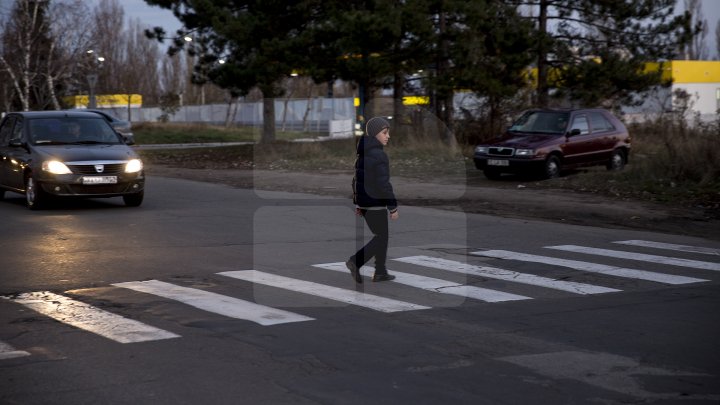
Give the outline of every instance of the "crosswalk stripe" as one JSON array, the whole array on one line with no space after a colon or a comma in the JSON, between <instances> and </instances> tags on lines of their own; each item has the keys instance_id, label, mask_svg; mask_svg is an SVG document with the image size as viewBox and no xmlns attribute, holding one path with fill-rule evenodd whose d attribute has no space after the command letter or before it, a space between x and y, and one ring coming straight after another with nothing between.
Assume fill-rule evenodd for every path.
<instances>
[{"instance_id":1,"label":"crosswalk stripe","mask_svg":"<svg viewBox=\"0 0 720 405\"><path fill-rule=\"evenodd\" d=\"M0 360L8 359L12 358L28 356L31 354L25 351L20 350L16 350L15 348L8 344L4 342L0 341Z\"/></svg>"},{"instance_id":2,"label":"crosswalk stripe","mask_svg":"<svg viewBox=\"0 0 720 405\"><path fill-rule=\"evenodd\" d=\"M427 309L431 308L424 306L405 302L364 293L297 279L290 278L254 270L244 270L242 271L231 271L218 273L218 274L251 282L303 293L317 296L350 304L364 307L387 313L394 312Z\"/></svg>"},{"instance_id":3,"label":"crosswalk stripe","mask_svg":"<svg viewBox=\"0 0 720 405\"><path fill-rule=\"evenodd\" d=\"M180 286L156 280L147 280L112 284L115 286L129 289L162 297L181 302L199 309L233 318L251 321L264 326L294 322L309 321L315 319L303 315L262 305L256 303L202 290Z\"/></svg>"},{"instance_id":4,"label":"crosswalk stripe","mask_svg":"<svg viewBox=\"0 0 720 405\"><path fill-rule=\"evenodd\" d=\"M636 253L595 248L572 245L562 245L558 246L547 246L546 248L565 251L626 259L678 266L692 268L707 270L720 271L720 263L715 263L693 260L654 255Z\"/></svg>"},{"instance_id":5,"label":"crosswalk stripe","mask_svg":"<svg viewBox=\"0 0 720 405\"><path fill-rule=\"evenodd\" d=\"M440 279L390 270L391 274L395 275L396 279L392 281L397 283L430 291L440 293L460 296L479 300L487 302L498 302L519 300L532 299L528 297L495 290L460 284ZM314 267L343 272L350 274L343 262L338 262L334 263L315 264ZM363 269L374 272L374 268L365 265Z\"/></svg>"},{"instance_id":6,"label":"crosswalk stripe","mask_svg":"<svg viewBox=\"0 0 720 405\"><path fill-rule=\"evenodd\" d=\"M670 250L694 253L713 255L720 255L720 249L674 244L640 240L627 240L625 241L616 241L612 243L634 246L646 247L653 248Z\"/></svg>"},{"instance_id":7,"label":"crosswalk stripe","mask_svg":"<svg viewBox=\"0 0 720 405\"><path fill-rule=\"evenodd\" d=\"M708 280L682 276L678 276L647 271L617 267L587 262L534 255L502 250L489 250L485 251L470 252L472 255L503 259L540 263L571 268L584 271L605 274L614 276L644 280L674 285L704 282Z\"/></svg>"},{"instance_id":8,"label":"crosswalk stripe","mask_svg":"<svg viewBox=\"0 0 720 405\"><path fill-rule=\"evenodd\" d=\"M179 335L141 323L100 309L64 296L47 291L26 293L10 297L1 297L23 305L35 311L59 321L121 343L133 343L173 338L179 337Z\"/></svg>"},{"instance_id":9,"label":"crosswalk stripe","mask_svg":"<svg viewBox=\"0 0 720 405\"><path fill-rule=\"evenodd\" d=\"M426 256L413 256L394 259L392 260L428 267L467 274L525 284L538 286L565 291L578 294L595 294L622 291L617 289L580 283L552 279L544 277L497 268L472 265L460 262Z\"/></svg>"}]
</instances>

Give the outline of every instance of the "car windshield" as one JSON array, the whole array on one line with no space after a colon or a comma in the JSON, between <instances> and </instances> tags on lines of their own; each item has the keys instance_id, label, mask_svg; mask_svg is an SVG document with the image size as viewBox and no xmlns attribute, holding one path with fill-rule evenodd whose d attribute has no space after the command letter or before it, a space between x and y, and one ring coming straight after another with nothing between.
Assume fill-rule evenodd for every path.
<instances>
[{"instance_id":1,"label":"car windshield","mask_svg":"<svg viewBox=\"0 0 720 405\"><path fill-rule=\"evenodd\" d=\"M119 137L108 123L100 117L94 118L77 118L64 117L60 118L39 118L30 120L29 125L31 142L36 145L47 144L118 144L122 142Z\"/></svg>"},{"instance_id":2,"label":"car windshield","mask_svg":"<svg viewBox=\"0 0 720 405\"><path fill-rule=\"evenodd\" d=\"M565 112L533 111L525 113L508 129L512 132L538 133L557 134L564 133L567 129L569 118L569 113Z\"/></svg>"}]
</instances>

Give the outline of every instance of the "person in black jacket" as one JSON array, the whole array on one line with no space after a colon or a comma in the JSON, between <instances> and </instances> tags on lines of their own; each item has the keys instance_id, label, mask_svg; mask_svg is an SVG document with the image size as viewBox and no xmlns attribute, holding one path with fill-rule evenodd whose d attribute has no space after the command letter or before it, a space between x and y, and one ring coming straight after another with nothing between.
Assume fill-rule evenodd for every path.
<instances>
[{"instance_id":1,"label":"person in black jacket","mask_svg":"<svg viewBox=\"0 0 720 405\"><path fill-rule=\"evenodd\" d=\"M373 117L366 123L366 135L361 137L357 147L357 159L355 165L355 176L353 181L354 201L356 205L356 213L363 217L374 236L367 244L350 257L346 264L357 284L362 282L360 268L372 258L375 257L375 270L372 281L387 281L392 280L396 277L387 273L386 261L389 237L388 218L395 220L399 218L397 203L390 180L389 160L383 148L388 143L390 126L387 120L380 117Z\"/></svg>"}]
</instances>

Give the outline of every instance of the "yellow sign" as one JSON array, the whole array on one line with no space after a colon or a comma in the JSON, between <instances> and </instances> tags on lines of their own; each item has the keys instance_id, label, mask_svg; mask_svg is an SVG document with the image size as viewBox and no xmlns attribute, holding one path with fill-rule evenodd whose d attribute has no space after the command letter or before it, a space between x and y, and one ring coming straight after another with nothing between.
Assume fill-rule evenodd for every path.
<instances>
[{"instance_id":1,"label":"yellow sign","mask_svg":"<svg viewBox=\"0 0 720 405\"><path fill-rule=\"evenodd\" d=\"M403 97L403 104L406 105L428 105L429 103L429 97L425 96L405 96L407 97Z\"/></svg>"},{"instance_id":2,"label":"yellow sign","mask_svg":"<svg viewBox=\"0 0 720 405\"><path fill-rule=\"evenodd\" d=\"M109 95L96 95L96 106L99 108L117 108L126 107L137 108L142 107L142 96L138 94L113 94ZM65 97L64 100L72 108L87 108L89 105L89 95L77 95L73 96Z\"/></svg>"}]
</instances>

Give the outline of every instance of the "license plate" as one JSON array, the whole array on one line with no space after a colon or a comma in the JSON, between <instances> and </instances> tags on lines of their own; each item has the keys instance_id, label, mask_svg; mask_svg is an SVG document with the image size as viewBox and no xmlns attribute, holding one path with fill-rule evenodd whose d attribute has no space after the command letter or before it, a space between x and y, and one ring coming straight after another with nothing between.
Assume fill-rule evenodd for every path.
<instances>
[{"instance_id":1,"label":"license plate","mask_svg":"<svg viewBox=\"0 0 720 405\"><path fill-rule=\"evenodd\" d=\"M509 161L507 160L501 160L493 159L489 159L487 162L488 165L495 166L509 166Z\"/></svg>"},{"instance_id":2,"label":"license plate","mask_svg":"<svg viewBox=\"0 0 720 405\"><path fill-rule=\"evenodd\" d=\"M99 184L117 184L117 176L85 176L82 181L84 185Z\"/></svg>"}]
</instances>

